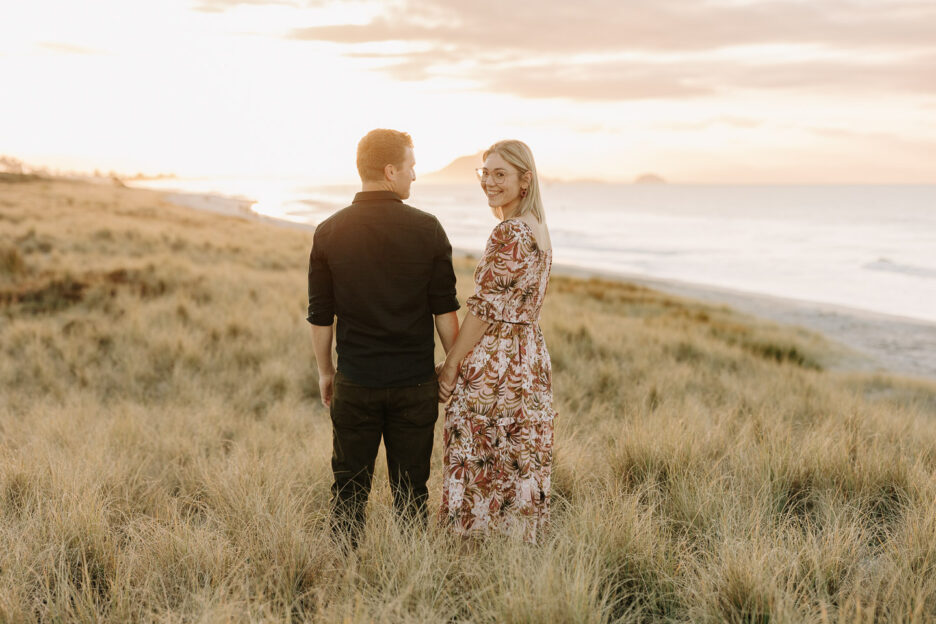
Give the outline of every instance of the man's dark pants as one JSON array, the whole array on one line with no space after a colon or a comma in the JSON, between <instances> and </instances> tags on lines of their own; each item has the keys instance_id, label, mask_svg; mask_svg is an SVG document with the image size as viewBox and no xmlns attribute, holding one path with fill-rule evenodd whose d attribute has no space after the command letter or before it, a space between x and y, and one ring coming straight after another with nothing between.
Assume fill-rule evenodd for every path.
<instances>
[{"instance_id":1,"label":"man's dark pants","mask_svg":"<svg viewBox=\"0 0 936 624\"><path fill-rule=\"evenodd\" d=\"M354 384L339 372L335 378L331 412L333 427L333 452L332 519L336 533L349 535L352 544L356 544L365 519L365 509L381 437L384 441L390 483L395 511L404 518L425 525L427 518L428 481L435 423L438 416L438 383L435 376L423 383L405 387L371 388Z\"/></svg>"}]
</instances>

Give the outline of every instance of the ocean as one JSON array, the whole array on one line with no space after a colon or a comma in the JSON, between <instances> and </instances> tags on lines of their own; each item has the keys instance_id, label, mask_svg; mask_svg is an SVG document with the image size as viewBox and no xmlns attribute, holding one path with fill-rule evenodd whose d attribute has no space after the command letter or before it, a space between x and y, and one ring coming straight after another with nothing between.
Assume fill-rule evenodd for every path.
<instances>
[{"instance_id":1,"label":"ocean","mask_svg":"<svg viewBox=\"0 0 936 624\"><path fill-rule=\"evenodd\" d=\"M810 186L548 183L541 189L554 248L554 264L607 274L669 280L836 306L936 323L936 185L824 185ZM350 202L357 186L310 186L298 180L243 179L178 179L138 182L133 185L253 201L250 210L273 218L314 225ZM496 222L478 185L421 185L417 179L408 202L439 217L455 248L478 256Z\"/></svg>"}]
</instances>

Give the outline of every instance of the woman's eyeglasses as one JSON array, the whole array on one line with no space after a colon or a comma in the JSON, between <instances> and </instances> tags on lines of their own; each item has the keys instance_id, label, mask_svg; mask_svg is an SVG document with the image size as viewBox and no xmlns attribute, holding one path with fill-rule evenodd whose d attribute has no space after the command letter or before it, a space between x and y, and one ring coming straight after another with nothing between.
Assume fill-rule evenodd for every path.
<instances>
[{"instance_id":1,"label":"woman's eyeglasses","mask_svg":"<svg viewBox=\"0 0 936 624\"><path fill-rule=\"evenodd\" d=\"M490 176L496 184L503 184L506 180L508 176L508 172L502 169L497 169L491 172L483 168L476 168L475 172L479 180L483 183L487 182L487 181Z\"/></svg>"}]
</instances>

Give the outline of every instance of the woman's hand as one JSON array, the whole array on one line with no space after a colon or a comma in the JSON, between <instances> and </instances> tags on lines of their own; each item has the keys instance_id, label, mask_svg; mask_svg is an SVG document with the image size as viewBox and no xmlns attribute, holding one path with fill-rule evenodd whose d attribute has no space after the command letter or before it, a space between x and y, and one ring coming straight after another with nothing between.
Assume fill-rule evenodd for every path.
<instances>
[{"instance_id":1,"label":"woman's hand","mask_svg":"<svg viewBox=\"0 0 936 624\"><path fill-rule=\"evenodd\" d=\"M437 366L437 371L439 386L439 402L444 403L448 401L454 389L456 383L458 372L458 366L449 364L445 361Z\"/></svg>"},{"instance_id":2,"label":"woman's hand","mask_svg":"<svg viewBox=\"0 0 936 624\"><path fill-rule=\"evenodd\" d=\"M451 349L447 352L445 361L439 368L437 365L437 374L439 382L439 401L444 403L449 399L453 391L462 361L467 357L469 353L482 338L490 325L490 322L481 320L469 311L459 331L454 344Z\"/></svg>"}]
</instances>

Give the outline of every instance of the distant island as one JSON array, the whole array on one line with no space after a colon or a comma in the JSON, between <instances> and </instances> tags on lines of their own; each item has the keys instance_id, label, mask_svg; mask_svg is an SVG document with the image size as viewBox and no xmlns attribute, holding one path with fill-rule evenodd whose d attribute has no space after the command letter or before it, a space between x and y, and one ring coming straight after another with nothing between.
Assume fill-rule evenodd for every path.
<instances>
[{"instance_id":1,"label":"distant island","mask_svg":"<svg viewBox=\"0 0 936 624\"><path fill-rule=\"evenodd\" d=\"M660 176L656 174L652 173L646 173L640 175L635 178L634 183L637 184L666 184L666 180Z\"/></svg>"}]
</instances>

